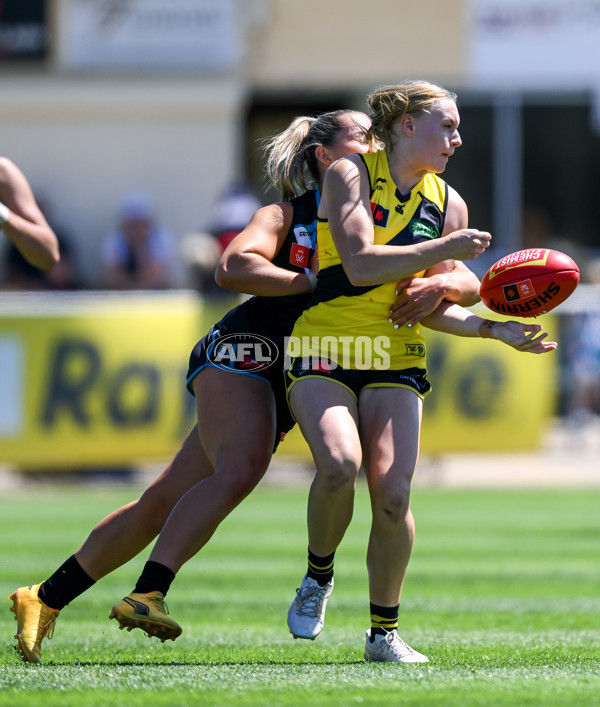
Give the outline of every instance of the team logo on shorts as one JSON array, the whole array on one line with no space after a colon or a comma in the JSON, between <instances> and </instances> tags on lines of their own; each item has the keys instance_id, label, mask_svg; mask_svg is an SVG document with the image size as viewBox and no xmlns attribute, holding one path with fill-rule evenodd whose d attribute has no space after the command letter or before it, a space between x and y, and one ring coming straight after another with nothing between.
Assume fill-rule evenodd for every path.
<instances>
[{"instance_id":1,"label":"team logo on shorts","mask_svg":"<svg viewBox=\"0 0 600 707\"><path fill-rule=\"evenodd\" d=\"M411 356L425 357L425 346L422 344L416 344L406 343L406 355Z\"/></svg>"},{"instance_id":2,"label":"team logo on shorts","mask_svg":"<svg viewBox=\"0 0 600 707\"><path fill-rule=\"evenodd\" d=\"M213 343L208 354L208 359L216 366L225 370L230 370L254 372L266 369L275 363L279 354L277 346L268 338L254 334L239 334L235 333L217 337Z\"/></svg>"}]
</instances>

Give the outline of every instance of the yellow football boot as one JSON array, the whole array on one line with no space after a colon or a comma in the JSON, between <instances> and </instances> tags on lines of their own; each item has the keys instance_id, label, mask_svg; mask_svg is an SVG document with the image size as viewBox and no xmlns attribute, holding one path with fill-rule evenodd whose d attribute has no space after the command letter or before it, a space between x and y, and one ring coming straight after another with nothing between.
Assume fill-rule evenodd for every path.
<instances>
[{"instance_id":1,"label":"yellow football boot","mask_svg":"<svg viewBox=\"0 0 600 707\"><path fill-rule=\"evenodd\" d=\"M150 637L156 636L163 642L169 639L174 641L182 632L181 626L168 616L168 610L162 592L156 591L148 593L133 593L125 597L113 607L109 617L118 621L120 629L127 628L128 632L135 628L140 628Z\"/></svg>"},{"instance_id":2,"label":"yellow football boot","mask_svg":"<svg viewBox=\"0 0 600 707\"><path fill-rule=\"evenodd\" d=\"M8 597L13 603L11 610L15 615L18 626L15 636L17 643L16 649L20 652L24 662L41 663L41 643L44 638L52 638L56 620L60 612L47 606L37 595L41 584L19 588Z\"/></svg>"}]
</instances>

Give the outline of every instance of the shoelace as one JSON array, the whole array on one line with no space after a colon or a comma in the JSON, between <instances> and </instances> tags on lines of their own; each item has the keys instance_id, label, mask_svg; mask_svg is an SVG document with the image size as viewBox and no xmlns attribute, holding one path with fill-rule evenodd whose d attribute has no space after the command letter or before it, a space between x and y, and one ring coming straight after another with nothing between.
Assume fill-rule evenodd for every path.
<instances>
[{"instance_id":1,"label":"shoelace","mask_svg":"<svg viewBox=\"0 0 600 707\"><path fill-rule=\"evenodd\" d=\"M44 638L51 639L53 636L56 621L56 617L52 617L44 624L39 626L38 629L37 640L40 641Z\"/></svg>"},{"instance_id":2,"label":"shoelace","mask_svg":"<svg viewBox=\"0 0 600 707\"><path fill-rule=\"evenodd\" d=\"M326 589L325 587L310 587L305 589L301 595L300 592L300 587L297 591L296 613L299 615L315 617L319 615L323 601L323 599Z\"/></svg>"},{"instance_id":3,"label":"shoelace","mask_svg":"<svg viewBox=\"0 0 600 707\"><path fill-rule=\"evenodd\" d=\"M401 639L397 632L390 632L385 635L385 641L396 656L400 658L408 655L412 655L415 651Z\"/></svg>"},{"instance_id":4,"label":"shoelace","mask_svg":"<svg viewBox=\"0 0 600 707\"><path fill-rule=\"evenodd\" d=\"M158 610L167 615L169 614L168 606L167 606L166 602L163 597L157 596L156 598L156 602L158 605Z\"/></svg>"}]
</instances>

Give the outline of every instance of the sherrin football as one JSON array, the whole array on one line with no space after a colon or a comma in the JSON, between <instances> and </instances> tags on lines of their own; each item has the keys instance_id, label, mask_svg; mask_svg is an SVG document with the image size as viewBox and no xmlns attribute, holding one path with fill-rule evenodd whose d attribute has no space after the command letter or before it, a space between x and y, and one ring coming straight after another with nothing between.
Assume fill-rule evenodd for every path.
<instances>
[{"instance_id":1,"label":"sherrin football","mask_svg":"<svg viewBox=\"0 0 600 707\"><path fill-rule=\"evenodd\" d=\"M480 295L482 302L495 313L526 318L535 317L551 311L567 299L576 288L580 278L579 268L569 256L556 250L539 248L532 248L515 252L500 259L488 270L481 282Z\"/></svg>"}]
</instances>

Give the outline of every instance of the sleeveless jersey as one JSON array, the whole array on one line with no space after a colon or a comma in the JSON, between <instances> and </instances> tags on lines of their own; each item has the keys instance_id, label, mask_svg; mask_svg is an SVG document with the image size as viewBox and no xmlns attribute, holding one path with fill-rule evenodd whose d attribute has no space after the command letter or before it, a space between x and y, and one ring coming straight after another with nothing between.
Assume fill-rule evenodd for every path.
<instances>
[{"instance_id":1,"label":"sleeveless jersey","mask_svg":"<svg viewBox=\"0 0 600 707\"><path fill-rule=\"evenodd\" d=\"M319 356L330 359L344 368L357 369L389 369L399 370L416 366L426 369L426 348L421 326L394 328L389 322L389 310L395 299L396 281L369 286L353 286L344 271L326 220L319 219L317 236L319 259L318 284L306 309L296 322L288 350L290 356ZM448 185L435 174L427 174L406 196L400 193L390 175L386 152L382 151L360 155L369 174L371 209L374 225L374 243L401 247L440 237L443 231L448 198Z\"/></svg>"},{"instance_id":2,"label":"sleeveless jersey","mask_svg":"<svg viewBox=\"0 0 600 707\"><path fill-rule=\"evenodd\" d=\"M279 267L296 272L309 272L316 245L317 231L317 212L320 195L320 190L311 190L289 201L293 208L292 223L282 246L272 262ZM239 306L247 308L249 316L255 320L257 325L283 336L289 335L297 318L311 299L312 292L282 296L254 296Z\"/></svg>"},{"instance_id":3,"label":"sleeveless jersey","mask_svg":"<svg viewBox=\"0 0 600 707\"><path fill-rule=\"evenodd\" d=\"M228 312L196 345L191 353L187 378L187 389L193 394L191 383L195 376L208 364L210 353L216 339L231 334L246 334L266 337L275 347L277 354L273 365L256 374L268 380L273 385L284 379L282 374L285 349L285 338L291 333L294 323L309 301L312 293L309 292L284 296L252 296ZM320 191L312 190L289 201L293 209L292 222L284 242L273 261L279 267L296 272L308 272L314 252L316 241L318 203L320 199Z\"/></svg>"}]
</instances>

